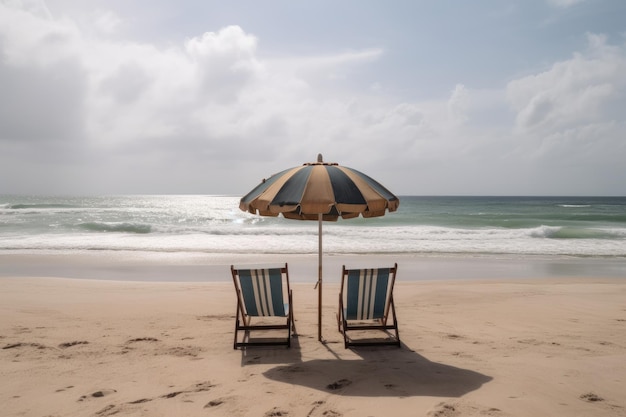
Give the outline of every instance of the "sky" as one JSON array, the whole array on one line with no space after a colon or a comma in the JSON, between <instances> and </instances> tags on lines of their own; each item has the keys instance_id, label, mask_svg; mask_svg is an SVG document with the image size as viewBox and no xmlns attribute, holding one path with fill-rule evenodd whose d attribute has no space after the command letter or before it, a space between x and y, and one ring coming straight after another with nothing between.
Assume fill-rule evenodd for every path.
<instances>
[{"instance_id":1,"label":"sky","mask_svg":"<svg viewBox=\"0 0 626 417\"><path fill-rule=\"evenodd\" d=\"M243 195L274 173L318 159L317 155L368 174L398 195L626 195L626 2L622 0L398 0L394 1L206 0L0 0L0 194L92 195L97 194L212 194Z\"/></svg>"}]
</instances>

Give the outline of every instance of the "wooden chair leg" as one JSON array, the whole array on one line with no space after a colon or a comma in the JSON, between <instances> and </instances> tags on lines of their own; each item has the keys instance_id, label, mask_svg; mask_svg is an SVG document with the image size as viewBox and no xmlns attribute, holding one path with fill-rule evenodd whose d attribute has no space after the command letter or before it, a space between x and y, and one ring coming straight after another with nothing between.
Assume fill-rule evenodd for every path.
<instances>
[{"instance_id":1,"label":"wooden chair leg","mask_svg":"<svg viewBox=\"0 0 626 417\"><path fill-rule=\"evenodd\" d=\"M238 332L239 328L239 307L237 307L236 320L235 325L234 336L234 340L233 349L237 349Z\"/></svg>"},{"instance_id":2,"label":"wooden chair leg","mask_svg":"<svg viewBox=\"0 0 626 417\"><path fill-rule=\"evenodd\" d=\"M395 331L396 339L398 343L398 346L401 346L400 341L398 324L396 314L395 307L395 303L392 302L391 304L393 321L394 321L394 327Z\"/></svg>"}]
</instances>

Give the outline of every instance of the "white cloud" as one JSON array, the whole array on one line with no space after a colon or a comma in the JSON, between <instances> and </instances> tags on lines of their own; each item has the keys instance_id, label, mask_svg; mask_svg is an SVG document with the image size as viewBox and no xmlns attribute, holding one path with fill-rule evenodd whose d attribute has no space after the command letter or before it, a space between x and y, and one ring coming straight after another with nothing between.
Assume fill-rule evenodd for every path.
<instances>
[{"instance_id":1,"label":"white cloud","mask_svg":"<svg viewBox=\"0 0 626 417\"><path fill-rule=\"evenodd\" d=\"M517 113L516 127L522 132L527 131L548 132L602 121L610 111L610 107L623 103L625 98L623 89L626 84L626 80L623 75L626 70L626 56L624 48L607 45L605 37L597 35L588 35L589 49L586 53L575 53L571 59L556 63L546 71L510 82L507 87L507 96L512 107Z\"/></svg>"},{"instance_id":2,"label":"white cloud","mask_svg":"<svg viewBox=\"0 0 626 417\"><path fill-rule=\"evenodd\" d=\"M91 15L94 31L68 17L54 18L41 2L23 3L0 1L0 143L5 151L0 157L0 175L26 168L33 174L9 192L23 192L74 187L80 192L98 183L100 192L240 192L251 186L250 179L269 175L287 161L298 163L314 160L319 151L328 159L371 173L384 183L392 177L401 193L479 193L488 186L506 190L506 180L494 172L529 172L559 154L588 165L615 164L616 155L623 155L624 119L625 47L610 45L602 35L589 35L588 49L564 61L556 62L542 73L526 76L489 91L477 89L460 80L437 100L401 99L388 94L394 77L382 74L355 90L348 80L363 67L387 58L380 47L310 56L265 57L262 39L238 26L229 26L165 45L121 39L118 32L125 18L104 10ZM511 179L512 185L525 192L523 180Z\"/></svg>"},{"instance_id":3,"label":"white cloud","mask_svg":"<svg viewBox=\"0 0 626 417\"><path fill-rule=\"evenodd\" d=\"M511 134L518 142L513 156L520 161L527 161L537 172L530 177L537 181L537 175L543 175L545 187L561 181L562 193L575 193L576 187L592 188L595 179L595 192L606 193L615 185L614 178L626 154L626 125L622 109L626 106L626 47L609 45L605 36L589 34L587 51L575 53L569 60L557 62L544 72L512 81L507 86L507 98L516 115L515 127Z\"/></svg>"},{"instance_id":4,"label":"white cloud","mask_svg":"<svg viewBox=\"0 0 626 417\"><path fill-rule=\"evenodd\" d=\"M234 102L239 94L254 77L261 67L256 58L257 39L253 36L246 34L239 26L229 26L216 33L212 32L205 32L202 36L189 39L185 42L185 51L192 60L196 81L206 96L219 101Z\"/></svg>"},{"instance_id":5,"label":"white cloud","mask_svg":"<svg viewBox=\"0 0 626 417\"><path fill-rule=\"evenodd\" d=\"M77 28L71 21L63 20L53 20L44 6L38 7L31 12L29 7L21 8L0 3L0 40L2 44L2 54L7 64L18 66L37 65L41 67L60 61L68 59L75 52L73 43L79 39L80 34Z\"/></svg>"},{"instance_id":6,"label":"white cloud","mask_svg":"<svg viewBox=\"0 0 626 417\"><path fill-rule=\"evenodd\" d=\"M121 21L115 14L103 12L92 15L95 25L102 30L83 34L77 24L68 18L55 19L47 13L32 12L18 4L1 3L0 48L7 59L0 65L1 83L12 84L16 88L6 89L0 105L15 109L6 116L22 122L3 123L0 140L5 141L27 136L30 140L47 141L51 136L68 143L80 141L80 146L98 157L100 163L125 155L144 153L139 158L181 159L239 157L299 153L305 141L326 141L341 129L336 124L344 124L345 104L334 99L318 101L310 84L352 64L370 61L380 55L381 51L371 50L297 59L263 61L258 58L258 39L236 25L187 39L184 44L159 47L151 44L118 40L108 37ZM13 104L19 95L24 103L21 107ZM33 92L31 96L22 94L21 90ZM320 125L311 121L324 120ZM38 85L40 90L28 89Z\"/></svg>"},{"instance_id":7,"label":"white cloud","mask_svg":"<svg viewBox=\"0 0 626 417\"><path fill-rule=\"evenodd\" d=\"M469 93L463 84L457 84L447 104L448 107L449 123L454 124L463 124L467 119L467 112L469 104Z\"/></svg>"},{"instance_id":8,"label":"white cloud","mask_svg":"<svg viewBox=\"0 0 626 417\"><path fill-rule=\"evenodd\" d=\"M123 21L118 15L111 11L95 11L93 19L93 27L103 34L110 35L116 33L120 26L122 25Z\"/></svg>"}]
</instances>

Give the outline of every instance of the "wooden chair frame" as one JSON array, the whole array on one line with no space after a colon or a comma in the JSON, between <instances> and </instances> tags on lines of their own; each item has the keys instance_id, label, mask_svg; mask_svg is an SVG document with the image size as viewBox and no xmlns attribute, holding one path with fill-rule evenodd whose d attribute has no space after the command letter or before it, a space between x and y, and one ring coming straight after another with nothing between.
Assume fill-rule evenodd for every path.
<instances>
[{"instance_id":1,"label":"wooden chair frame","mask_svg":"<svg viewBox=\"0 0 626 417\"><path fill-rule=\"evenodd\" d=\"M341 287L339 295L339 311L337 315L338 329L344 336L344 344L345 348L352 346L366 346L389 345L401 346L398 326L393 295L393 291L397 270L397 262L393 267L389 268L353 269L346 269L344 264L342 271ZM350 319L346 317L346 307L344 300L347 296L348 286L347 282L349 276L358 274L371 285L372 276L382 270L388 270L384 307L382 312L378 311L372 318L364 318ZM347 333L350 331L362 331L365 330L377 330L386 332L389 337L381 340L351 340ZM388 316L391 311L391 317ZM389 332L393 330L393 334Z\"/></svg>"},{"instance_id":2,"label":"wooden chair frame","mask_svg":"<svg viewBox=\"0 0 626 417\"><path fill-rule=\"evenodd\" d=\"M271 268L236 268L231 264L231 272L237 295L237 306L233 349L251 346L291 346L291 341L292 329L295 333L295 327L293 315L293 306L292 291L290 287L289 280L288 266L286 262L283 267ZM281 300L275 300L286 306L283 314L274 314L270 311L257 312L258 314L248 311L241 283L242 273L247 277L265 273L269 277L269 271L280 272L280 278ZM266 331L269 330L287 330L287 334L286 338L282 338L267 340L255 340L251 339L250 333L254 331ZM259 316L266 319L279 318L283 318L286 322L274 324L253 324L253 317L256 320ZM244 336L240 342L239 332L244 332ZM253 310L254 306L249 309Z\"/></svg>"}]
</instances>

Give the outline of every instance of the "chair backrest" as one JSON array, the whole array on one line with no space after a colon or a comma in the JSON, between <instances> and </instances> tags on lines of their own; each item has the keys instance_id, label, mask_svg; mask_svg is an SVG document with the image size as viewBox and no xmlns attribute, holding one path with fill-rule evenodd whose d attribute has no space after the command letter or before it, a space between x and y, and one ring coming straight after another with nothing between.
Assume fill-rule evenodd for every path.
<instances>
[{"instance_id":1,"label":"chair backrest","mask_svg":"<svg viewBox=\"0 0 626 417\"><path fill-rule=\"evenodd\" d=\"M285 263L285 267L279 268L251 269L236 269L231 265L231 270L235 286L239 296L243 314L250 316L287 316L285 296L289 291L289 284L287 266ZM288 289L285 293L283 290L283 285ZM285 284L283 284L283 275L285 278Z\"/></svg>"},{"instance_id":2,"label":"chair backrest","mask_svg":"<svg viewBox=\"0 0 626 417\"><path fill-rule=\"evenodd\" d=\"M388 313L394 285L397 266L397 264L390 268L356 269L343 269L341 293L344 298L346 319L353 320L386 319Z\"/></svg>"}]
</instances>

